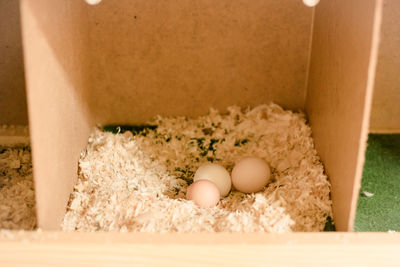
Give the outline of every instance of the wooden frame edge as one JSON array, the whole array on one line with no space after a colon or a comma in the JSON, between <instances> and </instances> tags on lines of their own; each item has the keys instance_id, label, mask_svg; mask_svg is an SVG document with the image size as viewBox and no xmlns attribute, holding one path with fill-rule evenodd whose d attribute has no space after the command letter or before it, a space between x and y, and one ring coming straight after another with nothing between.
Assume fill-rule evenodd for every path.
<instances>
[{"instance_id":1,"label":"wooden frame edge","mask_svg":"<svg viewBox=\"0 0 400 267\"><path fill-rule=\"evenodd\" d=\"M400 128L398 129L390 129L372 128L369 130L369 134L400 134Z\"/></svg>"},{"instance_id":2,"label":"wooden frame edge","mask_svg":"<svg viewBox=\"0 0 400 267\"><path fill-rule=\"evenodd\" d=\"M350 232L354 230L355 219L357 207L359 192L361 188L361 182L365 159L370 121L374 88L375 83L376 69L378 61L378 57L382 19L383 13L383 0L375 0L375 8L372 35L372 40L368 71L365 101L364 102L364 107L361 130L360 137L360 144L357 158L355 178L355 185L353 189L353 196L351 201L350 214L348 223Z\"/></svg>"},{"instance_id":3,"label":"wooden frame edge","mask_svg":"<svg viewBox=\"0 0 400 267\"><path fill-rule=\"evenodd\" d=\"M26 232L0 231L0 266L19 265L96 266L125 266L129 264L146 265L179 266L218 265L262 265L271 264L275 266L337 266L341 264L356 266L393 266L400 262L400 233L313 233L266 234L260 233L238 234L221 233L175 234L117 233L37 232Z\"/></svg>"},{"instance_id":4,"label":"wooden frame edge","mask_svg":"<svg viewBox=\"0 0 400 267\"><path fill-rule=\"evenodd\" d=\"M9 126L3 125L5 126L0 126L0 146L26 146L30 144L30 139L28 126L27 125L23 125Z\"/></svg>"}]
</instances>

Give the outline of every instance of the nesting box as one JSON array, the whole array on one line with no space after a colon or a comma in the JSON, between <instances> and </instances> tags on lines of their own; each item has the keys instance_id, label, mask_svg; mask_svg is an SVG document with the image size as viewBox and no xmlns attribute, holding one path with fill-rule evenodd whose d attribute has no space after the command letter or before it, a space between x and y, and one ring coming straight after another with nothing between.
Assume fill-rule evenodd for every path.
<instances>
[{"instance_id":1,"label":"nesting box","mask_svg":"<svg viewBox=\"0 0 400 267\"><path fill-rule=\"evenodd\" d=\"M86 143L91 128L97 124L136 124L145 122L158 114L171 116L182 115L193 117L204 114L212 107L222 110L231 105L248 106L274 102L288 109L300 109L306 112L312 129L316 147L332 184L331 193L336 229L340 231L352 231L359 191L371 110L379 44L383 0L322 0L315 9L307 7L299 0L203 1L106 0L95 6L90 6L81 0L21 0L22 31L31 140L32 146L38 221L39 227L44 230L59 230L71 191L76 180L79 155ZM384 110L374 117L374 131L400 130L400 122L393 119L393 110L381 103L376 103L377 110ZM183 246L186 241L176 234L167 239ZM221 238L237 243L240 238L236 235L224 234ZM204 243L204 236L186 236L193 243ZM243 235L243 240L261 240L263 236ZM164 236L154 235L155 242L166 242ZM140 234L131 234L145 243L149 241ZM325 237L309 235L319 243ZM274 238L267 235L263 239L274 242ZM213 240L220 237L207 235Z\"/></svg>"}]
</instances>

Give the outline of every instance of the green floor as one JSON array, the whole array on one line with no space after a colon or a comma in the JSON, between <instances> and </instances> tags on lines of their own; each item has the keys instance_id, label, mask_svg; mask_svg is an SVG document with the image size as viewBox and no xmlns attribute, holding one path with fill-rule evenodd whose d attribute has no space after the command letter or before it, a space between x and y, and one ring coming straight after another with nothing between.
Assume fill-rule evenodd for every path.
<instances>
[{"instance_id":1,"label":"green floor","mask_svg":"<svg viewBox=\"0 0 400 267\"><path fill-rule=\"evenodd\" d=\"M369 137L365 163L362 181L362 186L358 203L355 226L355 231L400 231L400 134L396 135L370 135ZM372 193L372 196L367 193Z\"/></svg>"}]
</instances>

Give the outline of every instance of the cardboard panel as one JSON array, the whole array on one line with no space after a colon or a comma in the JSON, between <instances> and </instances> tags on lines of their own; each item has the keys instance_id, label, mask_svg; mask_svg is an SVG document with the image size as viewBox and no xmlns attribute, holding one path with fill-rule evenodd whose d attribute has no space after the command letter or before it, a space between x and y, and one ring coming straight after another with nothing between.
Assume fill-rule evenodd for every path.
<instances>
[{"instance_id":1,"label":"cardboard panel","mask_svg":"<svg viewBox=\"0 0 400 267\"><path fill-rule=\"evenodd\" d=\"M337 0L335 1L323 1L316 7L309 82L309 90L306 102L306 108L312 127L315 144L332 182L332 191L333 207L337 229L341 231L352 230L362 171L368 129L369 115L377 54L382 2L381 0Z\"/></svg>"},{"instance_id":2,"label":"cardboard panel","mask_svg":"<svg viewBox=\"0 0 400 267\"><path fill-rule=\"evenodd\" d=\"M21 34L20 27L20 17L18 0L0 0L0 113L0 124L25 125L28 123L27 118L27 114L25 90L25 83L23 67Z\"/></svg>"},{"instance_id":3,"label":"cardboard panel","mask_svg":"<svg viewBox=\"0 0 400 267\"><path fill-rule=\"evenodd\" d=\"M23 35L30 122L30 130L32 142L34 172L38 219L39 227L46 229L59 229L61 220L65 212L65 208L73 185L77 177L77 167L79 155L87 140L90 124L90 115L85 108L86 69L87 25L84 20L86 4L80 0L21 0L21 10L23 30Z\"/></svg>"},{"instance_id":4,"label":"cardboard panel","mask_svg":"<svg viewBox=\"0 0 400 267\"><path fill-rule=\"evenodd\" d=\"M399 21L400 15L400 1L396 0L384 0L382 27L381 42L379 53L377 70L373 101L373 106L371 116L371 124L370 131L380 133L400 133L400 48L400 25Z\"/></svg>"},{"instance_id":5,"label":"cardboard panel","mask_svg":"<svg viewBox=\"0 0 400 267\"><path fill-rule=\"evenodd\" d=\"M203 0L199 1L185 0L166 1L152 0L108 0L89 8L90 31L91 81L90 105L95 114L96 123L134 123L146 121L157 114L195 116L208 112L211 106L223 110L230 105L237 104L242 106L253 105L274 101L286 107L295 109L304 107L306 74L309 53L312 10L297 0L278 1L274 0L233 1L227 0Z\"/></svg>"}]
</instances>

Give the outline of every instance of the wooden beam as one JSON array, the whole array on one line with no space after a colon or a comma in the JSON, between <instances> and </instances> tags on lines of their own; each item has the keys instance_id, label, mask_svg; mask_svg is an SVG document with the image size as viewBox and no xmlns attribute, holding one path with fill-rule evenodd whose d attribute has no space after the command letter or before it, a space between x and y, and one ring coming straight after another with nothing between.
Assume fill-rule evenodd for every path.
<instances>
[{"instance_id":1,"label":"wooden beam","mask_svg":"<svg viewBox=\"0 0 400 267\"><path fill-rule=\"evenodd\" d=\"M304 233L282 234L214 234L210 233L200 234L167 234L117 233L76 233L54 232L17 232L1 231L0 236L0 266L108 266L146 265L179 266L217 265L224 266L231 265L246 266L252 265L263 266L269 265L276 266L395 266L400 262L400 234L378 233Z\"/></svg>"}]
</instances>

